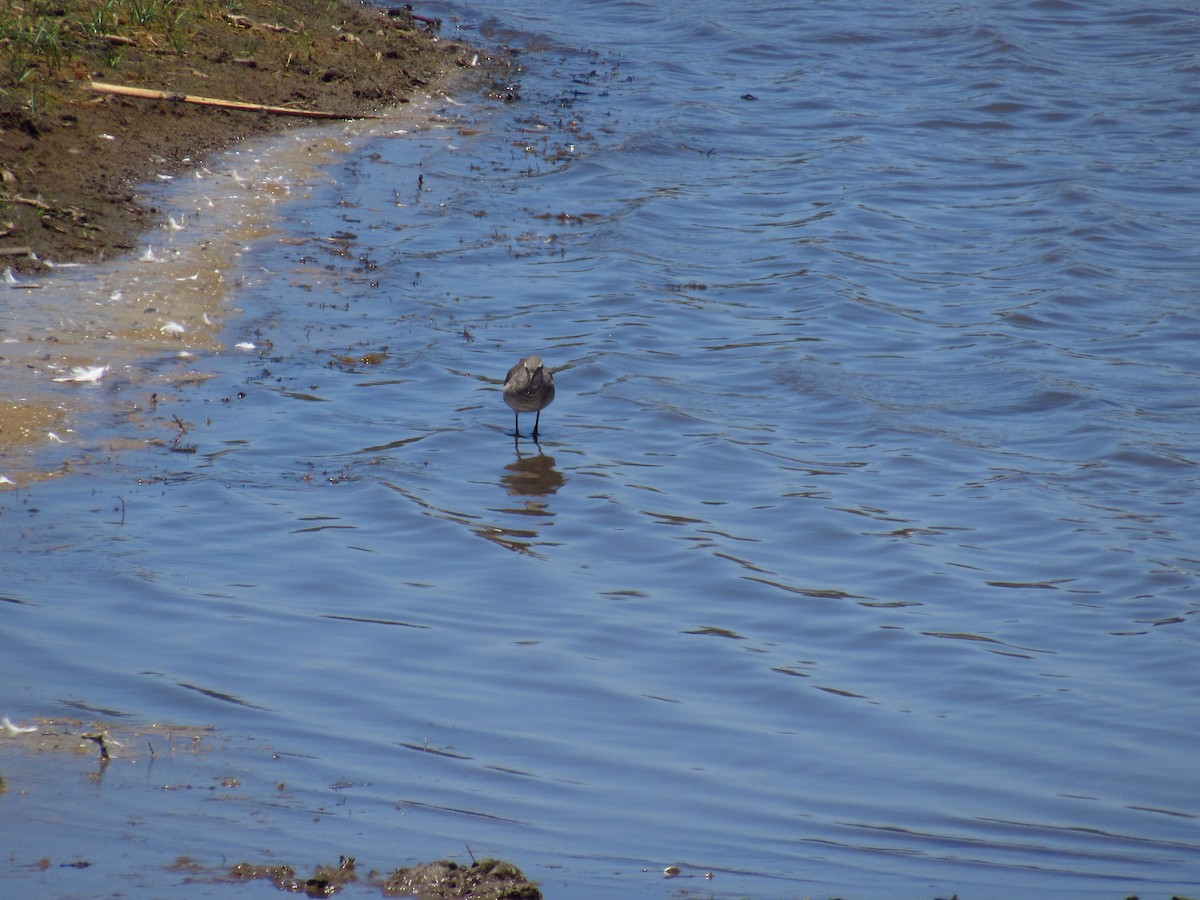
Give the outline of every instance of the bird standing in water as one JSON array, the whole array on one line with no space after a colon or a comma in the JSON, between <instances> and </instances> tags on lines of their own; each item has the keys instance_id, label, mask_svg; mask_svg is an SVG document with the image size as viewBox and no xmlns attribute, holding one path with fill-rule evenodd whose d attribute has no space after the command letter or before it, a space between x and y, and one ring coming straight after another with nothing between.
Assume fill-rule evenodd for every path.
<instances>
[{"instance_id":1,"label":"bird standing in water","mask_svg":"<svg viewBox=\"0 0 1200 900\"><path fill-rule=\"evenodd\" d=\"M524 412L537 412L532 435L533 440L537 441L540 412L554 400L555 388L551 370L543 366L542 360L537 356L531 356L522 359L509 370L503 389L505 403L515 412L515 437L519 437L519 413Z\"/></svg>"}]
</instances>

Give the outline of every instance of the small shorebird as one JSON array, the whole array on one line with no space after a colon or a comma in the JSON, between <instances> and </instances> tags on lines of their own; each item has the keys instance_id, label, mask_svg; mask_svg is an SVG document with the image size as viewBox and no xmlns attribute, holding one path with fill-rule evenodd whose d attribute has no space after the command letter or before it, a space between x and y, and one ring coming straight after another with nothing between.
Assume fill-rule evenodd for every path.
<instances>
[{"instance_id":1,"label":"small shorebird","mask_svg":"<svg viewBox=\"0 0 1200 900\"><path fill-rule=\"evenodd\" d=\"M519 437L519 412L536 412L537 416L532 434L533 439L537 441L540 412L554 400L555 388L551 370L543 366L542 360L537 356L531 356L522 359L509 370L503 389L504 401L515 413L515 437Z\"/></svg>"}]
</instances>

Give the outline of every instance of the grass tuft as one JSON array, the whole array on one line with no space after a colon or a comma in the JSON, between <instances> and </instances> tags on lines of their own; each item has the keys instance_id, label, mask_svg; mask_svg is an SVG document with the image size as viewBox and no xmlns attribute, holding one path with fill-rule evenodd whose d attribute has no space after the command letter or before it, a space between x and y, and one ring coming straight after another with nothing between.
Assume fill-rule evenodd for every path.
<instances>
[{"instance_id":1,"label":"grass tuft","mask_svg":"<svg viewBox=\"0 0 1200 900\"><path fill-rule=\"evenodd\" d=\"M131 45L179 55L185 52L189 31L195 22L221 8L205 0L14 0L0 4L0 103L9 108L25 106L27 115L37 113L38 98L55 99L65 86L84 78L89 64L93 65L98 57L108 69L117 66L123 57L121 47Z\"/></svg>"}]
</instances>

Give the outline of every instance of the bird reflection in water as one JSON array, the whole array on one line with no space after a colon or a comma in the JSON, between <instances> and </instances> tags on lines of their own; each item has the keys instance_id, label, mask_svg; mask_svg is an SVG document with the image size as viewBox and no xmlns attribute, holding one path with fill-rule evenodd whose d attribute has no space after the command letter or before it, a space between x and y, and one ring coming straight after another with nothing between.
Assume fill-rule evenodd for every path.
<instances>
[{"instance_id":1,"label":"bird reflection in water","mask_svg":"<svg viewBox=\"0 0 1200 900\"><path fill-rule=\"evenodd\" d=\"M525 456L518 451L517 458L506 466L499 481L510 496L523 496L534 497L553 495L566 481L561 472L555 467L554 458L543 453Z\"/></svg>"}]
</instances>

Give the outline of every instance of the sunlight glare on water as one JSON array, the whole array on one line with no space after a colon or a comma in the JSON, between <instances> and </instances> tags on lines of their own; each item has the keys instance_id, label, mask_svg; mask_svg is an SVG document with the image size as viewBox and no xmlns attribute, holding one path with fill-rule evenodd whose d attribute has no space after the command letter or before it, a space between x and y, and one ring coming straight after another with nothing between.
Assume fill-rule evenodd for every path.
<instances>
[{"instance_id":1,"label":"sunlight glare on water","mask_svg":"<svg viewBox=\"0 0 1200 900\"><path fill-rule=\"evenodd\" d=\"M267 841L250 821L227 822L231 841L361 857L485 854L513 859L552 897L675 896L679 884L717 896L1118 896L1197 891L1197 556L1197 309L1196 14L1046 2L736 8L621 2L430 8L476 45L512 47L518 67L479 75L419 130L367 130L238 257L223 343L254 342L254 354L201 353L211 378L157 410L175 446L96 457L78 475L4 496L6 680L22 717L81 706L216 726L281 748L287 779L348 813L313 823L302 804L269 813L286 840ZM536 352L556 371L557 399L541 414L540 445L514 435L499 385L516 359ZM670 864L696 881L661 882Z\"/></svg>"}]
</instances>

